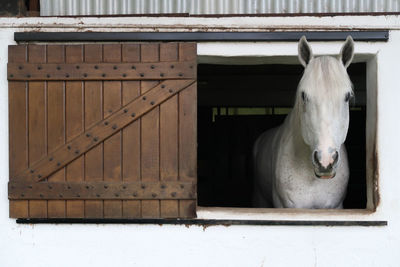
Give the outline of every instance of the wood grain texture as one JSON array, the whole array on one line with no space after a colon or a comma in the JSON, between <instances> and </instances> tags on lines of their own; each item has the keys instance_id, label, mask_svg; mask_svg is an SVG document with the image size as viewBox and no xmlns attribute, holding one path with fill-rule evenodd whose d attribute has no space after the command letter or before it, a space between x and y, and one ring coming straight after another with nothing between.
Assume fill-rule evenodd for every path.
<instances>
[{"instance_id":1,"label":"wood grain texture","mask_svg":"<svg viewBox=\"0 0 400 267\"><path fill-rule=\"evenodd\" d=\"M66 94L66 141L69 141L84 131L84 103L83 99L84 93L83 83L78 81L67 81L65 86ZM84 156L80 156L69 164L66 168L66 181L74 181L76 182L84 180ZM84 218L84 200L67 200L66 207L66 216L69 218ZM65 49L66 59L66 63L79 63L83 61L83 45L67 45Z\"/></svg>"},{"instance_id":2,"label":"wood grain texture","mask_svg":"<svg viewBox=\"0 0 400 267\"><path fill-rule=\"evenodd\" d=\"M179 93L179 163L179 180L197 182L197 84L195 83ZM195 43L179 43L179 60L183 61L188 60L194 60L197 56L197 47ZM179 216L183 218L195 217L197 202L194 200L180 200L179 207L180 212Z\"/></svg>"},{"instance_id":3,"label":"wood grain texture","mask_svg":"<svg viewBox=\"0 0 400 267\"><path fill-rule=\"evenodd\" d=\"M99 121L103 120L103 83L100 81L87 81L84 83L85 89L85 130L87 130ZM103 143L101 143L85 153L85 181L91 182L96 181L103 181ZM98 63L102 62L102 57L103 53L101 44L88 44L84 46L84 61L87 63ZM103 200L85 200L85 218L103 218Z\"/></svg>"},{"instance_id":4,"label":"wood grain texture","mask_svg":"<svg viewBox=\"0 0 400 267\"><path fill-rule=\"evenodd\" d=\"M47 149L49 154L65 143L65 119L64 121L65 99L64 82L60 81L49 81L47 84ZM48 218L66 218L66 204L65 200L48 200ZM65 62L65 47L62 45L51 45L47 47L47 63L61 63ZM65 168L63 168L48 177L48 181L55 182L60 182L65 181Z\"/></svg>"},{"instance_id":5,"label":"wood grain texture","mask_svg":"<svg viewBox=\"0 0 400 267\"><path fill-rule=\"evenodd\" d=\"M10 81L8 90L9 100L9 171L10 182L12 181L15 174L21 170L28 167L28 144L27 109L28 105L27 100L27 84L24 82L20 82ZM10 200L10 205L9 216L12 218L25 218L29 217L29 201L25 200ZM27 45L9 46L8 56L9 54L8 62L22 63L27 61Z\"/></svg>"},{"instance_id":6,"label":"wood grain texture","mask_svg":"<svg viewBox=\"0 0 400 267\"><path fill-rule=\"evenodd\" d=\"M178 181L178 96L176 95L160 105L160 181ZM169 62L178 60L179 54L179 48L177 43L162 43L160 46L160 62ZM175 218L179 216L179 200L160 200L160 217L165 218Z\"/></svg>"},{"instance_id":7,"label":"wood grain texture","mask_svg":"<svg viewBox=\"0 0 400 267\"><path fill-rule=\"evenodd\" d=\"M159 107L157 107L145 115L141 119L141 181L155 181L159 180ZM158 218L160 215L160 200L142 200L142 207L141 209L143 218ZM146 44L141 46L141 62L155 62L159 61L159 44ZM160 81L141 81L141 94L145 93L152 87L158 84Z\"/></svg>"},{"instance_id":8,"label":"wood grain texture","mask_svg":"<svg viewBox=\"0 0 400 267\"><path fill-rule=\"evenodd\" d=\"M104 181L122 181L121 158L121 147L122 139L121 131L119 131L104 141ZM104 106L103 117L106 118L117 110L121 108L122 90L120 81L104 81ZM122 201L118 200L104 200L104 218L122 218ZM108 45L103 45L103 53L104 57L103 61L108 63L113 62L121 62L121 45L117 44Z\"/></svg>"},{"instance_id":9,"label":"wood grain texture","mask_svg":"<svg viewBox=\"0 0 400 267\"><path fill-rule=\"evenodd\" d=\"M28 123L29 131L29 163L32 165L47 154L47 125L46 94L47 90L45 82L29 82L28 89L28 96L29 102L28 107L29 125ZM28 45L28 61L31 63L46 63L46 46L42 45ZM29 203L29 216L35 218L47 218L47 201L43 200L31 200Z\"/></svg>"},{"instance_id":10,"label":"wood grain texture","mask_svg":"<svg viewBox=\"0 0 400 267\"><path fill-rule=\"evenodd\" d=\"M122 131L122 178L124 182L131 182L140 181L141 168L140 161L140 153L141 149L140 140L140 119L126 126ZM122 104L123 106L140 96L140 81L124 81L122 84ZM123 218L141 218L141 200L124 200L123 203L122 213ZM136 44L122 44L122 62L140 62L140 45Z\"/></svg>"}]
</instances>

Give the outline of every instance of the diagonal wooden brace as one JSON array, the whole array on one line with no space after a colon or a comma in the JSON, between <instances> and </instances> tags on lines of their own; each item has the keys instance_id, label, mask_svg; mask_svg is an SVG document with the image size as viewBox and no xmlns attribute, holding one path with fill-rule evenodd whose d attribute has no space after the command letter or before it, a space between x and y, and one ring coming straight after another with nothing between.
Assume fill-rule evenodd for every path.
<instances>
[{"instance_id":1,"label":"diagonal wooden brace","mask_svg":"<svg viewBox=\"0 0 400 267\"><path fill-rule=\"evenodd\" d=\"M29 168L24 170L12 179L14 181L34 181L38 182L43 180L95 146L107 138L111 136L127 125L136 120L157 106L184 89L190 86L195 86L195 80L166 80L139 97L135 99L105 119L99 122L69 142L65 144L55 151L49 154L35 163Z\"/></svg>"}]
</instances>

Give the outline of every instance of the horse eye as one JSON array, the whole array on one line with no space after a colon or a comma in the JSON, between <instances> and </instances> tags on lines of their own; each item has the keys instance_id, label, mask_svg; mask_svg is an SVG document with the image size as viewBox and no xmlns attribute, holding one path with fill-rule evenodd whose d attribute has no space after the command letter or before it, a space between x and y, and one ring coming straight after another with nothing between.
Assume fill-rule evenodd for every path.
<instances>
[{"instance_id":1,"label":"horse eye","mask_svg":"<svg viewBox=\"0 0 400 267\"><path fill-rule=\"evenodd\" d=\"M351 97L352 96L350 92L348 92L345 97L345 102L348 102Z\"/></svg>"},{"instance_id":2,"label":"horse eye","mask_svg":"<svg viewBox=\"0 0 400 267\"><path fill-rule=\"evenodd\" d=\"M307 101L307 96L305 92L303 91L301 94L302 99L304 103Z\"/></svg>"}]
</instances>

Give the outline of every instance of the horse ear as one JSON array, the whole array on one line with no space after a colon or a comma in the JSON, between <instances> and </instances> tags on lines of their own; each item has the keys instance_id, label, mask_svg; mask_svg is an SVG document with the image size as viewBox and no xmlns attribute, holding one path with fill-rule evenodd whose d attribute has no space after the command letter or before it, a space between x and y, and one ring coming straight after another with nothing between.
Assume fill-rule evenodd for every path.
<instances>
[{"instance_id":1,"label":"horse ear","mask_svg":"<svg viewBox=\"0 0 400 267\"><path fill-rule=\"evenodd\" d=\"M313 54L311 48L308 43L306 37L303 35L299 41L298 46L298 57L301 64L305 67L306 67L313 57Z\"/></svg>"},{"instance_id":2,"label":"horse ear","mask_svg":"<svg viewBox=\"0 0 400 267\"><path fill-rule=\"evenodd\" d=\"M353 58L354 54L354 42L351 36L349 35L346 40L344 44L341 49L339 57L345 68L347 68L350 64Z\"/></svg>"}]
</instances>

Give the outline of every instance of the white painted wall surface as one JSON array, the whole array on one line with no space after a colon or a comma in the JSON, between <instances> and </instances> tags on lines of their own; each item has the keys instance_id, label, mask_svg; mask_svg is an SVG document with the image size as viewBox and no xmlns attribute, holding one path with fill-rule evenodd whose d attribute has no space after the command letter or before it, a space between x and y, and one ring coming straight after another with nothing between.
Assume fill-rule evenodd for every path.
<instances>
[{"instance_id":1,"label":"white painted wall surface","mask_svg":"<svg viewBox=\"0 0 400 267\"><path fill-rule=\"evenodd\" d=\"M222 20L198 18L150 18L71 19L51 18L44 19L30 18L19 19L0 18L0 126L0 182L0 266L97 266L289 266L400 266L400 177L399 170L400 96L399 76L400 44L400 16L383 17L333 17L321 18L315 17L295 18L238 18ZM353 215L305 214L295 216L288 214L273 215L279 219L327 219L388 220L388 226L374 227L340 227L270 226L215 226L204 229L198 226L148 225L74 225L64 224L20 225L8 217L7 183L8 179L8 108L6 68L7 58L7 46L14 43L12 34L16 31L39 31L92 30L111 31L132 30L144 22L158 26L152 30L162 29L164 24L171 28L177 21L180 29L185 30L184 23L200 25L208 24L216 27L252 28L266 30L269 26L281 29L350 28L391 28L389 43L356 43L356 54L377 54L378 66L378 140L381 201L377 211L370 215L357 214ZM271 51L261 53L283 55L295 55L297 50L296 43L271 44L265 43L251 44L226 44L200 43L198 52L203 56L231 52L221 56L243 55L248 56L257 51ZM336 53L341 43L315 43L315 53ZM204 212L198 216L226 218L229 214L211 214ZM261 218L271 218L270 214L265 216Z\"/></svg>"}]
</instances>

